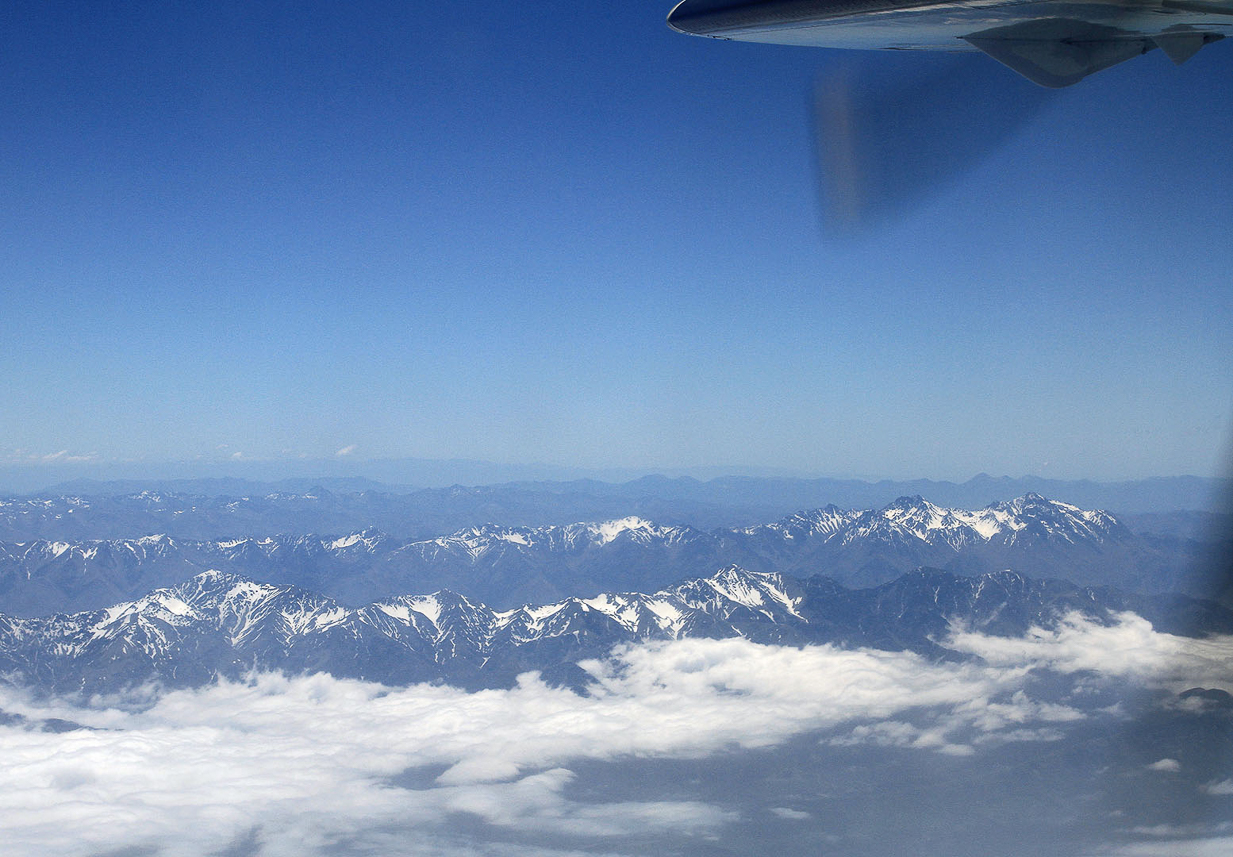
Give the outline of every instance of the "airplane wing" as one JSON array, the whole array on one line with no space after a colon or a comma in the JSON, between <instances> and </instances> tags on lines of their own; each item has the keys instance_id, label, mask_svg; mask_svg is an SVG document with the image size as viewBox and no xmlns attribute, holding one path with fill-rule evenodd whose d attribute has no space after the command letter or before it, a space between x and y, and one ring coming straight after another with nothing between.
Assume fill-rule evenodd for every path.
<instances>
[{"instance_id":1,"label":"airplane wing","mask_svg":"<svg viewBox=\"0 0 1233 857\"><path fill-rule=\"evenodd\" d=\"M1233 0L977 0L683 0L669 13L668 24L682 33L732 40L838 48L908 50L981 51L1038 84L1054 88L1068 86L1097 71L1158 48L1179 65L1205 45L1233 32Z\"/></svg>"}]
</instances>

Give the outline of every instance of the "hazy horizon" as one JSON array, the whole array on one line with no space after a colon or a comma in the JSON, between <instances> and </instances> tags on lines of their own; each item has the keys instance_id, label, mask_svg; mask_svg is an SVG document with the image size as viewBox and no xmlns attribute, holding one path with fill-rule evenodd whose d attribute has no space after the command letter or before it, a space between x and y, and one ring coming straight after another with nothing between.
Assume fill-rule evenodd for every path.
<instances>
[{"instance_id":1,"label":"hazy horizon","mask_svg":"<svg viewBox=\"0 0 1233 857\"><path fill-rule=\"evenodd\" d=\"M727 477L743 477L794 480L830 480L868 483L925 481L960 485L984 478L996 480L1035 480L1113 484L1175 479L1195 479L1218 482L1229 477L1224 473L1156 473L1118 478L1096 478L1080 475L1046 475L1039 473L994 473L985 471L963 474L852 473L807 471L772 467L708 465L668 467L616 467L598 468L552 464L542 462L510 463L462 458L446 459L397 458L362 460L331 458L321 459L127 462L123 461L56 461L0 466L0 492L27 494L74 482L122 482L147 483L234 480L257 483L276 483L285 481L338 480L366 481L393 488L434 488L455 485L487 485L524 481L561 482L588 480L619 484L656 476L671 478L689 477L704 482Z\"/></svg>"}]
</instances>

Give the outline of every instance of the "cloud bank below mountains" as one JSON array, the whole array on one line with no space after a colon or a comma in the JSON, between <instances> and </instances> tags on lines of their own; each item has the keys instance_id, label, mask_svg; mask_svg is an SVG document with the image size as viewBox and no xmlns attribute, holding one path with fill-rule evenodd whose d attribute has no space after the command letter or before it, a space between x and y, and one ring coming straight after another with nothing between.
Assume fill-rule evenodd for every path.
<instances>
[{"instance_id":1,"label":"cloud bank below mountains","mask_svg":"<svg viewBox=\"0 0 1233 857\"><path fill-rule=\"evenodd\" d=\"M1072 700L1036 698L1029 681L1034 669L1168 689L1199 685L1230 688L1233 638L1188 640L1154 632L1145 621L1128 614L1110 628L1072 618L1058 629L1011 640L958 631L951 644L984 660L937 663L908 652L776 647L744 641L694 639L619 648L609 659L583 664L598 680L590 697L548 687L531 674L512 689L469 693L445 686L388 687L327 676L257 675L247 682L167 693L136 707L111 699L84 708L61 700L35 701L12 689L0 690L0 708L28 721L0 727L0 834L10 855L238 855L501 854L621 853L627 842L662 836L676 842L719 838L741 813L696 799L593 800L578 792L571 764L653 758L695 758L777 745L812 732L830 743L906 747L958 757L977 756L991 743L1060 740L1067 726L1094 715ZM31 727L58 718L86 727L60 733Z\"/></svg>"}]
</instances>

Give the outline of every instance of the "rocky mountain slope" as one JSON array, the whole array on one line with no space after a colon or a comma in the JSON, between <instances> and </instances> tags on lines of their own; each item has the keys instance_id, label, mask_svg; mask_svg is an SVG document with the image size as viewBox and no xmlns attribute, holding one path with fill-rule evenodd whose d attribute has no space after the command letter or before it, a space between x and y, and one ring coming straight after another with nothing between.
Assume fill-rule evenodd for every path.
<instances>
[{"instance_id":1,"label":"rocky mountain slope","mask_svg":"<svg viewBox=\"0 0 1233 857\"><path fill-rule=\"evenodd\" d=\"M219 571L203 572L185 582L103 610L33 619L0 616L0 672L10 681L53 692L111 692L153 681L171 687L206 684L218 675L235 678L251 670L316 671L395 684L440 680L468 687L507 686L522 672L536 669L551 680L579 688L588 680L577 661L603 655L620 643L699 637L743 637L757 642L795 645L825 643L915 651L934 656L959 657L942 646L952 622L990 634L1021 635L1033 626L1048 627L1074 611L1098 621L1109 621L1116 612L1131 610L1171 633L1233 632L1233 612L1182 596L1137 596L1001 572L969 578L923 568L878 587L849 590L830 578L758 573L732 566L652 593L611 593L501 611L444 589L429 595L398 596L353 609L299 587L265 584Z\"/></svg>"}]
</instances>

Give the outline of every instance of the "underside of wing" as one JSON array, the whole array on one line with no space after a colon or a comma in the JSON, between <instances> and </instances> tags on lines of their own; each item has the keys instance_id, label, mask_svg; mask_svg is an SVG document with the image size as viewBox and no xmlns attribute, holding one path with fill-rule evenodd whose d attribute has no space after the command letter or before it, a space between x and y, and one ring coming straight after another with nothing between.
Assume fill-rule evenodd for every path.
<instances>
[{"instance_id":1,"label":"underside of wing","mask_svg":"<svg viewBox=\"0 0 1233 857\"><path fill-rule=\"evenodd\" d=\"M1185 62L1202 47L1233 32L1233 0L1161 0L1093 2L1062 0L962 0L947 2L903 0L685 0L672 10L667 23L681 32L722 39L839 48L961 51L977 49L1040 85L1051 87L1068 86L1095 72L1159 47L1175 63Z\"/></svg>"}]
</instances>

